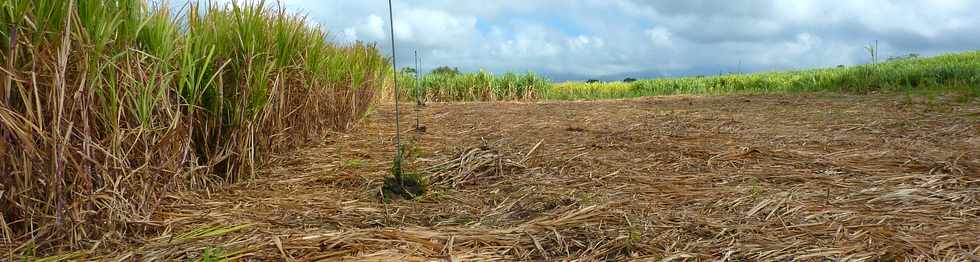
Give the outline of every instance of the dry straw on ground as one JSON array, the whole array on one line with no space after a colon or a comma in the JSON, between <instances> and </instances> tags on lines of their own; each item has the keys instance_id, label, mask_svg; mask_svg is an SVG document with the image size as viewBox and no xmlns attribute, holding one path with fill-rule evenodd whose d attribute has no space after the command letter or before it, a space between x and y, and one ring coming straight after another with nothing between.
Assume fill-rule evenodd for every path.
<instances>
[{"instance_id":1,"label":"dry straw on ground","mask_svg":"<svg viewBox=\"0 0 980 262\"><path fill-rule=\"evenodd\" d=\"M323 260L427 261L432 260L741 260L764 261L807 260L896 260L971 261L980 257L980 151L980 104L890 96L823 96L679 97L597 102L433 104L422 115L428 132L411 135L415 149L410 160L413 170L426 170L437 181L429 193L413 201L380 202L376 193L389 166L393 115L389 107L382 107L351 135L336 135L320 145L277 157L261 179L208 192L172 193L164 209L146 221L166 228L157 236L123 249L78 251L77 258L198 259L206 250L221 249L224 256L252 260L316 261Z\"/></svg>"}]
</instances>

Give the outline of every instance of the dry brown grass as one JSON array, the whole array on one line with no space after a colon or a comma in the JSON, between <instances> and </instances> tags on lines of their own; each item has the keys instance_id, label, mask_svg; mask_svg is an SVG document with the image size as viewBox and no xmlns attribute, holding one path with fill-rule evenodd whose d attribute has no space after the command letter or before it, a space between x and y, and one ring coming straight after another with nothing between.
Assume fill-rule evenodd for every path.
<instances>
[{"instance_id":1,"label":"dry brown grass","mask_svg":"<svg viewBox=\"0 0 980 262\"><path fill-rule=\"evenodd\" d=\"M198 258L207 246L222 247L225 255L248 260L315 261L319 260L418 261L441 260L734 260L738 261L839 260L977 261L980 249L980 103L938 104L891 96L852 97L754 96L746 97L678 97L596 102L431 104L424 112L425 133L410 135L416 146L411 165L432 175L433 190L419 199L383 204L377 192L390 162L393 113L383 106L351 135L336 135L321 145L279 156L263 178L209 192L184 192L171 195L163 209L146 222L167 227L158 237L133 243L132 249L83 251L77 257L174 260Z\"/></svg>"}]
</instances>

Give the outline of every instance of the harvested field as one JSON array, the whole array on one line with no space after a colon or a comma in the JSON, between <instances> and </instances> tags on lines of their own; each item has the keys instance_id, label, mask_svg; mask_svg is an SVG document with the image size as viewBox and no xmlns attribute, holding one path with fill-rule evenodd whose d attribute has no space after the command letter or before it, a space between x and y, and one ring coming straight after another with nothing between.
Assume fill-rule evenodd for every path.
<instances>
[{"instance_id":1,"label":"harvested field","mask_svg":"<svg viewBox=\"0 0 980 262\"><path fill-rule=\"evenodd\" d=\"M430 176L430 192L417 200L382 203L378 193L393 156L393 107L381 106L352 133L335 135L327 141L278 157L257 180L226 186L211 192L183 192L171 196L165 208L145 224L162 228L160 237L133 242L110 256L146 259L195 259L208 252L250 260L338 260L421 261L436 260L621 260L625 259L680 260L913 260L980 261L980 100L966 103L895 95L795 95L785 96L669 97L583 102L429 104L422 112L425 132L413 131L414 117L402 117L410 167Z\"/></svg>"}]
</instances>

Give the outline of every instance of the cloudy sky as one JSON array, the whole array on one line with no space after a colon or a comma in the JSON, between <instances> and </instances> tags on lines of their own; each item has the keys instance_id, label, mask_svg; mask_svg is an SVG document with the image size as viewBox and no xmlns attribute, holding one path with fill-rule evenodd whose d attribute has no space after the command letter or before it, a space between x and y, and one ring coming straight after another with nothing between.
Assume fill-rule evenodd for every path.
<instances>
[{"instance_id":1,"label":"cloudy sky","mask_svg":"<svg viewBox=\"0 0 980 262\"><path fill-rule=\"evenodd\" d=\"M865 63L870 60L863 47L878 39L882 57L912 53L927 55L977 49L980 44L980 0L655 0L506 0L484 1L430 0L394 0L395 34L399 66L408 66L412 59L412 50L422 53L424 69L442 65L457 67L464 71L485 70L496 72L532 70L555 80L610 79L689 75L707 75L738 71L744 72L827 67ZM381 47L389 51L387 3L383 0L284 0L287 9L302 13L331 32L333 41L348 42L358 40L376 42Z\"/></svg>"}]
</instances>

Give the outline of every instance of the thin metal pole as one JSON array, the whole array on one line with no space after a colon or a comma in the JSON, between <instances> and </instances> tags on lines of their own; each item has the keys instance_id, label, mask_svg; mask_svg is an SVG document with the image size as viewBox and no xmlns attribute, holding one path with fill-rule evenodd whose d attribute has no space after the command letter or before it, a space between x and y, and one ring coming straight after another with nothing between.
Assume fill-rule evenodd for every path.
<instances>
[{"instance_id":1,"label":"thin metal pole","mask_svg":"<svg viewBox=\"0 0 980 262\"><path fill-rule=\"evenodd\" d=\"M392 60L394 93L395 103L395 122L396 130L395 143L396 141L395 150L395 155L397 163L397 168L401 168L400 163L402 159L400 143L400 118L398 82L398 74L396 60L395 41L393 25L393 20L392 1L388 0L389 14L389 18ZM395 170L395 174L400 174L400 170ZM400 175L397 179L401 180Z\"/></svg>"},{"instance_id":2,"label":"thin metal pole","mask_svg":"<svg viewBox=\"0 0 980 262\"><path fill-rule=\"evenodd\" d=\"M420 83L419 84L419 86L422 96L418 97L419 101L418 103L423 106L425 101L424 98L427 93L424 86L421 81L420 78L422 73L424 72L421 67L422 67L422 56L418 56L418 64L417 69L418 73L417 77L420 79L416 82Z\"/></svg>"},{"instance_id":3,"label":"thin metal pole","mask_svg":"<svg viewBox=\"0 0 980 262\"><path fill-rule=\"evenodd\" d=\"M422 94L420 88L421 88L420 77L420 72L421 72L419 67L420 61L417 50L413 53L415 54L415 74L416 78L415 85L415 97L416 102L415 106L416 116L416 130L419 130L421 128L420 123L420 107L421 103L420 96Z\"/></svg>"},{"instance_id":4,"label":"thin metal pole","mask_svg":"<svg viewBox=\"0 0 980 262\"><path fill-rule=\"evenodd\" d=\"M419 56L419 65L415 66L415 71L418 71L415 77L419 78L418 79L419 86L419 90L425 91L420 88L422 88L426 87L422 85L422 56ZM423 100L422 99L426 93L422 93L423 96L418 97L419 101L419 105L422 105Z\"/></svg>"},{"instance_id":5,"label":"thin metal pole","mask_svg":"<svg viewBox=\"0 0 980 262\"><path fill-rule=\"evenodd\" d=\"M874 58L874 62L877 66L878 61L879 47L878 43L880 42L877 40L875 40Z\"/></svg>"}]
</instances>

